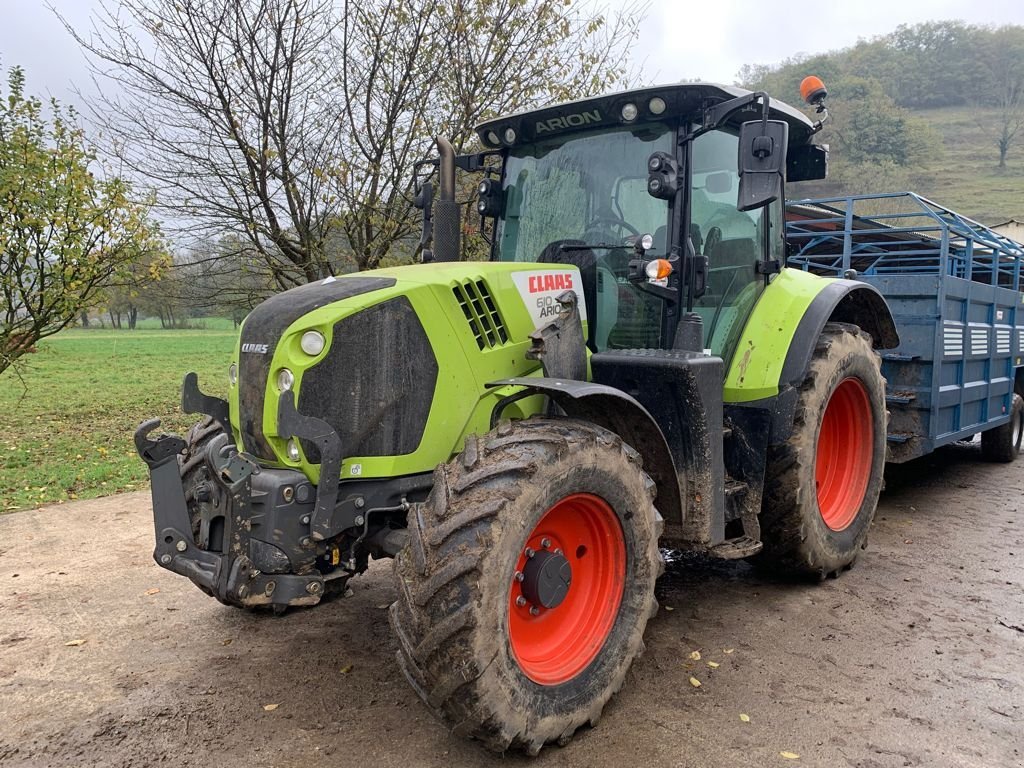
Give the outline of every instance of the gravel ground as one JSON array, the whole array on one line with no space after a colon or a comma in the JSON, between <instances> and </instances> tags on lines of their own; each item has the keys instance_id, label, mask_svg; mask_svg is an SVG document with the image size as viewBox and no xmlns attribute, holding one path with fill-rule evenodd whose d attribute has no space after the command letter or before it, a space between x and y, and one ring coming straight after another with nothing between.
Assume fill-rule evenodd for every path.
<instances>
[{"instance_id":1,"label":"gravel ground","mask_svg":"<svg viewBox=\"0 0 1024 768\"><path fill-rule=\"evenodd\" d=\"M393 598L390 563L378 563L353 583L353 596L278 618L227 609L153 563L149 496L136 493L0 516L0 762L5 766L314 766L319 765L458 766L498 764L621 766L979 766L1024 766L1024 465L986 465L973 445L954 447L904 467L891 467L868 547L852 571L818 586L769 580L743 563L727 563L686 556L674 559L658 587L663 609L647 628L647 650L597 728L580 732L566 748L547 747L534 762L517 754L498 758L448 734L423 708L398 671L385 610Z\"/></svg>"}]
</instances>

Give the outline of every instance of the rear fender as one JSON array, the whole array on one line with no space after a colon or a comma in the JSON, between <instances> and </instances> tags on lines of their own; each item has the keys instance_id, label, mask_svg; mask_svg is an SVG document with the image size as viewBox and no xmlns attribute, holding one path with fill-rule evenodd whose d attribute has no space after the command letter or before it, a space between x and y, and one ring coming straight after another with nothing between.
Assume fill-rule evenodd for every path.
<instances>
[{"instance_id":1,"label":"rear fender","mask_svg":"<svg viewBox=\"0 0 1024 768\"><path fill-rule=\"evenodd\" d=\"M492 423L496 423L504 407L515 399L540 394L546 395L570 417L588 421L615 433L641 455L645 472L652 478L658 488L657 505L660 514L667 520L682 522L684 514L679 479L668 445L660 428L648 411L636 399L613 387L582 381L533 377L521 377L488 383L488 387L515 386L524 388L515 394L498 402L492 415Z\"/></svg>"}]
</instances>

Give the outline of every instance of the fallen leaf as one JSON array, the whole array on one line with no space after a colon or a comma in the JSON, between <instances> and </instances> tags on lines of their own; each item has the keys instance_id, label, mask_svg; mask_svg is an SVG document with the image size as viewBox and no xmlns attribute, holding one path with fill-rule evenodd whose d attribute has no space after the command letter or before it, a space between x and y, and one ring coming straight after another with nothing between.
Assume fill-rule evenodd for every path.
<instances>
[{"instance_id":1,"label":"fallen leaf","mask_svg":"<svg viewBox=\"0 0 1024 768\"><path fill-rule=\"evenodd\" d=\"M273 711L277 709L280 705L276 703L272 704L268 704L262 706L265 711Z\"/></svg>"},{"instance_id":2,"label":"fallen leaf","mask_svg":"<svg viewBox=\"0 0 1024 768\"><path fill-rule=\"evenodd\" d=\"M719 663L712 661L707 662L707 663L709 667L714 669L719 667L720 665Z\"/></svg>"},{"instance_id":3,"label":"fallen leaf","mask_svg":"<svg viewBox=\"0 0 1024 768\"><path fill-rule=\"evenodd\" d=\"M156 594L160 592L160 588L153 588L146 590L144 594L148 596L150 596Z\"/></svg>"},{"instance_id":4,"label":"fallen leaf","mask_svg":"<svg viewBox=\"0 0 1024 768\"><path fill-rule=\"evenodd\" d=\"M341 674L347 674L351 672L353 668L353 664L348 664L340 669Z\"/></svg>"},{"instance_id":5,"label":"fallen leaf","mask_svg":"<svg viewBox=\"0 0 1024 768\"><path fill-rule=\"evenodd\" d=\"M72 640L65 643L64 645L70 647L75 647L80 646L86 643L88 641L85 639L75 639L77 640Z\"/></svg>"},{"instance_id":6,"label":"fallen leaf","mask_svg":"<svg viewBox=\"0 0 1024 768\"><path fill-rule=\"evenodd\" d=\"M779 753L781 757L792 760L799 759L800 755L799 754L787 751L783 751Z\"/></svg>"},{"instance_id":7,"label":"fallen leaf","mask_svg":"<svg viewBox=\"0 0 1024 768\"><path fill-rule=\"evenodd\" d=\"M225 646L232 644L232 640L233 639L229 638L222 641L222 645Z\"/></svg>"},{"instance_id":8,"label":"fallen leaf","mask_svg":"<svg viewBox=\"0 0 1024 768\"><path fill-rule=\"evenodd\" d=\"M726 654L732 654L734 651L733 647L728 649L725 649L724 652Z\"/></svg>"},{"instance_id":9,"label":"fallen leaf","mask_svg":"<svg viewBox=\"0 0 1024 768\"><path fill-rule=\"evenodd\" d=\"M695 650L696 651L691 652L689 656L690 659L696 661L701 659L701 655L699 651Z\"/></svg>"},{"instance_id":10,"label":"fallen leaf","mask_svg":"<svg viewBox=\"0 0 1024 768\"><path fill-rule=\"evenodd\" d=\"M750 719L749 715L743 713L739 713L739 718L742 722L749 723Z\"/></svg>"},{"instance_id":11,"label":"fallen leaf","mask_svg":"<svg viewBox=\"0 0 1024 768\"><path fill-rule=\"evenodd\" d=\"M665 605L667 606L664 606L664 610L668 612L671 612L675 610L674 607Z\"/></svg>"},{"instance_id":12,"label":"fallen leaf","mask_svg":"<svg viewBox=\"0 0 1024 768\"><path fill-rule=\"evenodd\" d=\"M702 683L696 678L691 676L689 679L690 685L696 688L697 688L701 687Z\"/></svg>"},{"instance_id":13,"label":"fallen leaf","mask_svg":"<svg viewBox=\"0 0 1024 768\"><path fill-rule=\"evenodd\" d=\"M383 610L390 608L390 604L381 604L377 606L378 609Z\"/></svg>"}]
</instances>

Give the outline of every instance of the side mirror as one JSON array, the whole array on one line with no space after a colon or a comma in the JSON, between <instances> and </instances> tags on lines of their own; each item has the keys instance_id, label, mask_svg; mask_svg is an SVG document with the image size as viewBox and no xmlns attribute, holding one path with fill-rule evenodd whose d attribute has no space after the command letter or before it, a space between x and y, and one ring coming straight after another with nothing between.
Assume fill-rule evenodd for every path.
<instances>
[{"instance_id":1,"label":"side mirror","mask_svg":"<svg viewBox=\"0 0 1024 768\"><path fill-rule=\"evenodd\" d=\"M733 175L727 172L710 173L706 178L705 183L705 191L710 194L724 194L731 190L733 182Z\"/></svg>"},{"instance_id":2,"label":"side mirror","mask_svg":"<svg viewBox=\"0 0 1024 768\"><path fill-rule=\"evenodd\" d=\"M739 173L739 187L737 207L740 211L748 211L763 207L781 198L786 165L788 138L788 124L784 121L772 120L766 121L758 120L743 123L740 130L738 163Z\"/></svg>"}]
</instances>

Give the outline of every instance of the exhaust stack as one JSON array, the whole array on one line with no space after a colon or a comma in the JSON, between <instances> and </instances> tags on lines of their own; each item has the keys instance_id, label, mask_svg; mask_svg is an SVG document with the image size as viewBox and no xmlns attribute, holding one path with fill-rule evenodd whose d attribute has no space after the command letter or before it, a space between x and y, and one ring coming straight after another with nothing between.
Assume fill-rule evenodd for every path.
<instances>
[{"instance_id":1,"label":"exhaust stack","mask_svg":"<svg viewBox=\"0 0 1024 768\"><path fill-rule=\"evenodd\" d=\"M441 262L460 261L461 208L455 200L455 153L451 144L446 138L438 136L434 139L438 149L440 159L439 166L439 191L434 210L434 260Z\"/></svg>"}]
</instances>

